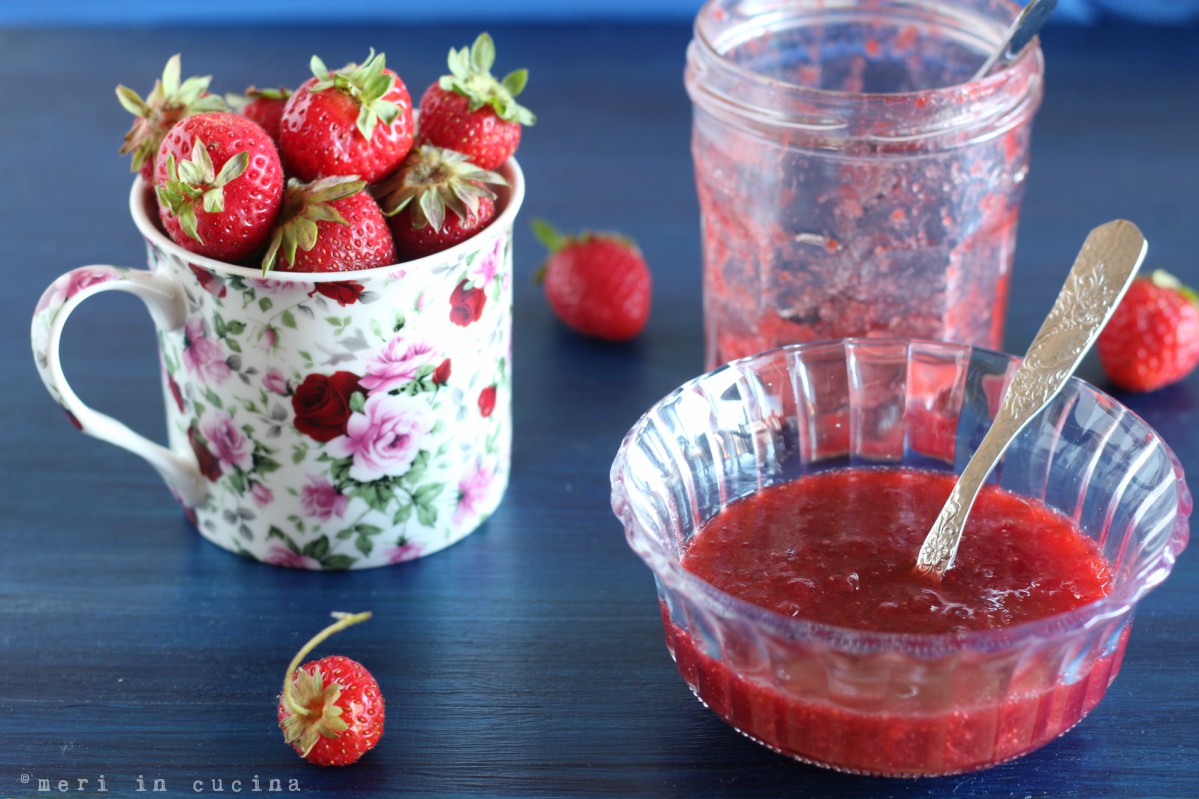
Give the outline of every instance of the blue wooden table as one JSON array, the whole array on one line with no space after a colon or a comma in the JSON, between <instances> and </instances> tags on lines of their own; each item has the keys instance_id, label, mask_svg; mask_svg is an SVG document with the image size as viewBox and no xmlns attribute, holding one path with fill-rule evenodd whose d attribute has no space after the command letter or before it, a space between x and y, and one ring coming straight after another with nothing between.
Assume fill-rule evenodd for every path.
<instances>
[{"instance_id":1,"label":"blue wooden table","mask_svg":"<svg viewBox=\"0 0 1199 799\"><path fill-rule=\"evenodd\" d=\"M529 192L516 235L515 420L514 477L502 508L480 531L440 554L396 568L341 574L303 573L259 565L217 549L191 531L155 473L134 457L72 431L37 380L27 343L29 318L42 288L63 270L87 263L142 264L144 249L125 212L129 176L116 151L128 119L112 94L117 82L146 90L168 56L181 51L185 72L217 75L220 90L299 82L314 51L331 64L360 59L374 45L417 92L437 76L447 48L470 42L478 28L119 29L0 32L0 224L4 245L0 299L0 492L0 797L30 797L53 792L114 797L170 796L279 787L291 795L364 797L439 796L1186 797L1199 793L1199 556L1185 552L1174 573L1141 607L1122 672L1102 705L1073 732L1018 762L967 776L910 782L848 777L783 760L736 735L691 697L665 651L650 573L628 548L608 505L608 469L620 438L647 405L702 368L699 233L689 150L689 105L680 80L688 26L496 26L502 68L530 67L527 102L541 117L521 146ZM1199 284L1199 54L1195 29L1058 28L1047 33L1048 94L1035 126L1033 160L1014 276L1007 348L1023 352L1089 227L1117 216L1136 220L1151 241L1149 262ZM380 747L351 769L309 767L282 743L274 719L274 698L289 656L335 609L376 613L328 647L368 663L387 693L389 721ZM557 324L530 278L542 255L525 223L538 215L570 228L613 228L639 239L655 272L655 308L648 328L636 342L612 347L581 340ZM150 320L134 299L109 293L73 316L63 349L67 371L84 399L154 437L162 436L162 402ZM1123 398L1166 437L1199 483L1199 374L1169 390ZM1081 374L1105 385L1093 359Z\"/></svg>"}]
</instances>

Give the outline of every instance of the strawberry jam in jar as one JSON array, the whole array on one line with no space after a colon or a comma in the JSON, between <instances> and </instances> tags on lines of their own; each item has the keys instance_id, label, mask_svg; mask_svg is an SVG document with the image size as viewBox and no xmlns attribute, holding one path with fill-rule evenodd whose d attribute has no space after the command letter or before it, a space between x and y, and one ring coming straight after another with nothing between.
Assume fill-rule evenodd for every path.
<instances>
[{"instance_id":1,"label":"strawberry jam in jar","mask_svg":"<svg viewBox=\"0 0 1199 799\"><path fill-rule=\"evenodd\" d=\"M694 108L692 146L703 235L706 360L709 367L787 343L855 336L920 337L1000 349L1018 216L1028 164L1031 122L1042 96L1043 58L1035 41L1014 63L979 81L972 78L1020 11L1010 0L934 0L917 4L900 0L849 0L833 5L821 0L709 0L698 13L684 77Z\"/></svg>"}]
</instances>

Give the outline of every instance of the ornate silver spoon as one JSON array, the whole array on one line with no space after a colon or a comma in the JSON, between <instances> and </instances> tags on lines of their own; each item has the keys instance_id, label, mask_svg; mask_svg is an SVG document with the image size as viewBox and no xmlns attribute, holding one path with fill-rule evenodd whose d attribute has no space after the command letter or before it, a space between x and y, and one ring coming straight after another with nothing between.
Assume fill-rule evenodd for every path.
<instances>
[{"instance_id":1,"label":"ornate silver spoon","mask_svg":"<svg viewBox=\"0 0 1199 799\"><path fill-rule=\"evenodd\" d=\"M1037 34L1056 8L1058 0L1030 0L1014 21L999 48L995 50L973 77L972 81L980 80L998 68L1013 61Z\"/></svg>"},{"instance_id":2,"label":"ornate silver spoon","mask_svg":"<svg viewBox=\"0 0 1199 799\"><path fill-rule=\"evenodd\" d=\"M1015 436L1062 389L1111 316L1144 258L1148 245L1138 228L1129 221L1118 220L1096 227L1088 235L1048 315L1008 385L993 422L967 464L922 545L917 558L917 569L939 576L952 567L967 518L978 491Z\"/></svg>"}]
</instances>

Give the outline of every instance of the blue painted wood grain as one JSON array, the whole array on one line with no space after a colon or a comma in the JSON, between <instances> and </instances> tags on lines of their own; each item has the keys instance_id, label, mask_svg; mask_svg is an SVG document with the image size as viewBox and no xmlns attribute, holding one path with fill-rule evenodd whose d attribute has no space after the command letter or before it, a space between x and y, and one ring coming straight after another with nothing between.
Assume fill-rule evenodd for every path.
<instances>
[{"instance_id":1,"label":"blue painted wood grain","mask_svg":"<svg viewBox=\"0 0 1199 799\"><path fill-rule=\"evenodd\" d=\"M102 775L110 797L137 797L138 778L174 797L259 782L298 780L302 795L359 797L740 796L871 797L1195 797L1199 757L1199 556L1185 552L1174 574L1142 604L1122 673L1101 706L1072 733L1020 761L974 775L912 782L852 778L782 760L733 733L690 696L665 652L650 574L628 548L608 506L608 468L621 436L647 405L702 368L699 233L689 151L689 106L680 80L688 25L492 26L506 64L531 68L527 102L540 116L520 149L529 187L523 221L543 215L566 229L608 227L638 238L655 272L655 307L645 335L622 347L586 342L558 326L530 278L542 255L523 222L516 235L515 420L514 477L504 504L482 530L440 554L396 568L349 574L306 574L258 565L216 549L189 530L155 473L134 457L75 433L38 383L26 343L29 317L42 287L66 268L99 261L138 266L144 254L124 208L130 177L116 151L128 118L111 93L118 82L146 89L170 53L182 52L186 71L215 74L219 90L300 81L312 51L334 64L380 47L415 92L437 76L446 49L471 41L473 27L213 30L0 31L0 64L5 75L37 75L37 83L4 82L0 131L0 230L4 244L0 320L0 797L36 797L40 779L95 789ZM1047 36L1048 92L1034 130L1034 154L1012 288L1008 349L1023 352L1087 229L1117 215L1136 220L1152 242L1148 263L1198 283L1199 54L1186 30L1053 29ZM350 770L307 767L281 742L274 721L274 695L290 654L332 611L370 608L376 618L339 636L335 649L369 664L388 694L388 729L379 748ZM106 295L83 307L68 325L63 356L83 398L157 437L163 418L150 322L134 299ZM1199 375L1170 389L1125 400L1168 438L1192 476L1199 476ZM1082 374L1104 385L1093 360Z\"/></svg>"}]
</instances>

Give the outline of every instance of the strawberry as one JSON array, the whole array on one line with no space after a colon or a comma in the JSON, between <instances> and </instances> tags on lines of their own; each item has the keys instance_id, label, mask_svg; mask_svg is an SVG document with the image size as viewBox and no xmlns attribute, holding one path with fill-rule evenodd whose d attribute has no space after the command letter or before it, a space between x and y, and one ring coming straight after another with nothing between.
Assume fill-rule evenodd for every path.
<instances>
[{"instance_id":1,"label":"strawberry","mask_svg":"<svg viewBox=\"0 0 1199 799\"><path fill-rule=\"evenodd\" d=\"M360 663L343 656L331 656L298 665L313 649L331 635L347 627L371 618L370 612L356 614L334 613L335 623L327 627L306 643L289 664L277 708L277 718L285 739L303 758L316 765L348 765L355 762L378 743L384 731L385 703L376 680Z\"/></svg>"},{"instance_id":2,"label":"strawberry","mask_svg":"<svg viewBox=\"0 0 1199 799\"><path fill-rule=\"evenodd\" d=\"M1097 351L1103 369L1114 384L1121 389L1140 392L1152 391L1183 379L1199 364L1199 295L1162 270L1156 270L1148 276L1136 278L1097 340Z\"/></svg>"},{"instance_id":3,"label":"strawberry","mask_svg":"<svg viewBox=\"0 0 1199 799\"><path fill-rule=\"evenodd\" d=\"M271 137L274 141L278 142L282 117L286 102L292 93L285 87L262 89L250 85L243 96L232 96L226 99L231 107L236 106L239 113L260 125Z\"/></svg>"},{"instance_id":4,"label":"strawberry","mask_svg":"<svg viewBox=\"0 0 1199 799\"><path fill-rule=\"evenodd\" d=\"M411 99L404 83L394 71L385 68L385 55L372 52L362 65L352 64L331 73L317 56L312 57L311 66L314 76L304 83L286 102L281 121L279 145L281 155L289 175L308 181L335 175L355 175L369 183L374 183L394 171L413 146L414 126Z\"/></svg>"},{"instance_id":5,"label":"strawberry","mask_svg":"<svg viewBox=\"0 0 1199 799\"><path fill-rule=\"evenodd\" d=\"M451 74L443 76L426 90L420 102L418 143L427 143L461 152L481 169L495 170L517 150L521 136L521 125L534 125L536 116L514 100L527 84L527 69L515 70L499 81L489 72L495 60L495 45L487 33L481 33L469 49L449 50L448 63Z\"/></svg>"},{"instance_id":6,"label":"strawberry","mask_svg":"<svg viewBox=\"0 0 1199 799\"><path fill-rule=\"evenodd\" d=\"M191 77L181 82L181 58L177 53L166 62L161 79L156 81L151 91L144 100L134 91L123 85L117 85L116 92L119 103L136 118L125 138L119 153L132 155L131 171L139 172L147 182L152 182L154 173L154 158L165 135L180 119L193 114L225 110L225 105L221 98L206 92L212 76Z\"/></svg>"},{"instance_id":7,"label":"strawberry","mask_svg":"<svg viewBox=\"0 0 1199 799\"><path fill-rule=\"evenodd\" d=\"M644 327L649 315L651 296L651 276L644 258L634 242L616 234L586 232L574 237L567 237L542 220L534 220L533 232L549 251L549 256L536 275L536 280L544 283L547 299L555 314L568 326L585 335L611 341L623 341L635 337Z\"/></svg>"},{"instance_id":8,"label":"strawberry","mask_svg":"<svg viewBox=\"0 0 1199 799\"><path fill-rule=\"evenodd\" d=\"M353 176L331 176L307 184L292 178L288 183L279 217L263 262L263 275L273 267L283 271L310 272L350 271L394 264L398 259L387 223L374 199L364 190L366 183Z\"/></svg>"},{"instance_id":9,"label":"strawberry","mask_svg":"<svg viewBox=\"0 0 1199 799\"><path fill-rule=\"evenodd\" d=\"M235 262L252 254L267 241L280 206L283 190L283 171L274 143L260 125L227 111L189 116L177 123L163 140L156 156L155 184L161 220L168 235L185 249L223 261Z\"/></svg>"},{"instance_id":10,"label":"strawberry","mask_svg":"<svg viewBox=\"0 0 1199 799\"><path fill-rule=\"evenodd\" d=\"M490 224L495 215L495 193L484 184L507 185L506 180L497 173L481 169L469 162L463 154L423 144L412 152L393 176L374 189L389 223L398 253L405 260L417 258L443 250L470 237Z\"/></svg>"}]
</instances>

